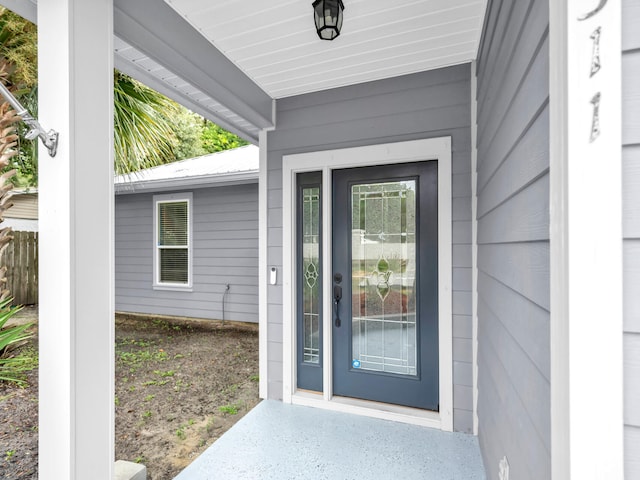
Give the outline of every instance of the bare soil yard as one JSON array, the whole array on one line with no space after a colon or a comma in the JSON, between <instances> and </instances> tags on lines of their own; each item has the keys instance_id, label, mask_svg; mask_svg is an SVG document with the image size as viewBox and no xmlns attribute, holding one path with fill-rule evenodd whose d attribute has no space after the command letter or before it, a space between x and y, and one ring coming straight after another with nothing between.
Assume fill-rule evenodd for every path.
<instances>
[{"instance_id":1,"label":"bare soil yard","mask_svg":"<svg viewBox=\"0 0 640 480\"><path fill-rule=\"evenodd\" d=\"M255 328L239 329L234 326L199 322L146 319L119 316L116 321L115 430L116 458L144 463L147 467L149 480L170 480L258 402L258 334ZM37 479L37 412L38 408L37 375L35 371L28 375L29 387L21 388L0 384L0 478ZM23 347L33 351L38 339L34 339Z\"/></svg>"}]
</instances>

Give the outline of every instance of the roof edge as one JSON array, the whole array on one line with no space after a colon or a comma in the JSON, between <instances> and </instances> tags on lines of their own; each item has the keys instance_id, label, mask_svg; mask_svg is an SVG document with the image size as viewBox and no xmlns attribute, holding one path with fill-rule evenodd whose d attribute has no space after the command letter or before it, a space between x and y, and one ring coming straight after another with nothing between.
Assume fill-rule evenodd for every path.
<instances>
[{"instance_id":1,"label":"roof edge","mask_svg":"<svg viewBox=\"0 0 640 480\"><path fill-rule=\"evenodd\" d=\"M147 180L142 180L114 183L114 189L116 195L130 194L182 189L185 188L203 188L221 186L228 186L252 183L258 183L259 170L252 170L239 173L219 174L212 174L188 177L177 179Z\"/></svg>"}]
</instances>

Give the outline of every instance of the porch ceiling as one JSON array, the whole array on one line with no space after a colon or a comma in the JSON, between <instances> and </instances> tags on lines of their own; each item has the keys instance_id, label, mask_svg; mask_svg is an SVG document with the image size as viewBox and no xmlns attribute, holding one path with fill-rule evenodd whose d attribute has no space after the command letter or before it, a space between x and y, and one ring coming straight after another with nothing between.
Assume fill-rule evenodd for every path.
<instances>
[{"instance_id":1,"label":"porch ceiling","mask_svg":"<svg viewBox=\"0 0 640 480\"><path fill-rule=\"evenodd\" d=\"M311 0L242 0L114 0L115 66L119 69L214 122L254 143L258 143L258 131L274 125L273 99L402 75L475 60L488 0L345 0L345 19L341 35L332 42L321 41L315 33ZM36 0L0 0L1 4L36 22Z\"/></svg>"},{"instance_id":2,"label":"porch ceiling","mask_svg":"<svg viewBox=\"0 0 640 480\"><path fill-rule=\"evenodd\" d=\"M208 0L164 0L270 96L278 98L417 72L475 60L487 0L345 0L344 23L341 35L332 42L321 41L315 32L313 20L312 0L231 0L212 2Z\"/></svg>"}]
</instances>

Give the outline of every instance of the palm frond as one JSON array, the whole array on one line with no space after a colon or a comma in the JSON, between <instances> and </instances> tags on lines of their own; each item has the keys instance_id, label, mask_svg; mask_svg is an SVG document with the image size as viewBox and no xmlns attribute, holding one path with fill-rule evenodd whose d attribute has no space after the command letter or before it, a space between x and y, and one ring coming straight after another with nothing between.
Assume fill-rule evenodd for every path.
<instances>
[{"instance_id":1,"label":"palm frond","mask_svg":"<svg viewBox=\"0 0 640 480\"><path fill-rule=\"evenodd\" d=\"M121 73L116 72L114 79L114 129L115 163L116 172L120 174L127 173L173 161L175 157L174 153L175 137L174 131L169 119L172 112L176 112L176 104L162 95Z\"/></svg>"}]
</instances>

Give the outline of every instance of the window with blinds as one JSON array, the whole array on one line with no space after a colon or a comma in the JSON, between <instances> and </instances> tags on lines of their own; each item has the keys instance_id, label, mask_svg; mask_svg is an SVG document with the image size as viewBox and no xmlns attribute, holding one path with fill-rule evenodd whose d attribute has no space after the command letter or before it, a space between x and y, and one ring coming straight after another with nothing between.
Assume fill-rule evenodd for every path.
<instances>
[{"instance_id":1,"label":"window with blinds","mask_svg":"<svg viewBox=\"0 0 640 480\"><path fill-rule=\"evenodd\" d=\"M156 248L155 281L156 285L179 286L188 286L190 282L190 209L191 197L174 198L175 194L168 197L164 196L158 196L155 201L156 211Z\"/></svg>"}]
</instances>

